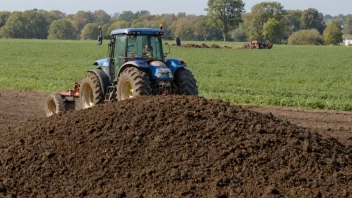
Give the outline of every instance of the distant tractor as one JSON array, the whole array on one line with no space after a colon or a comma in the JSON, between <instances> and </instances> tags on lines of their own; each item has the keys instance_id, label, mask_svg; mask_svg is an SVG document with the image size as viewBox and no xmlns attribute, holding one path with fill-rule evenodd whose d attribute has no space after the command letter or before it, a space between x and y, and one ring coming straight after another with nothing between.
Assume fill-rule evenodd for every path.
<instances>
[{"instance_id":1,"label":"distant tractor","mask_svg":"<svg viewBox=\"0 0 352 198\"><path fill-rule=\"evenodd\" d=\"M186 68L186 64L183 60L177 59L165 59L166 55L170 53L170 46L166 43L168 50L165 54L163 50L162 40L164 33L160 24L160 29L142 28L136 28L120 29L112 31L111 35L111 39L108 45L110 57L98 60L94 64L98 68L89 71L89 74L84 77L80 84L76 82L73 89L65 92L50 94L46 102L45 108L47 116L51 116L63 112L76 109L86 109L102 103L116 99L120 101L144 95L167 95L171 94L188 95L198 95L198 89L196 81L193 74ZM101 45L103 41L101 26L99 26L100 34L98 38L98 45ZM176 41L181 42L178 38Z\"/></svg>"},{"instance_id":2,"label":"distant tractor","mask_svg":"<svg viewBox=\"0 0 352 198\"><path fill-rule=\"evenodd\" d=\"M270 43L260 42L257 40L252 40L251 43L244 44L245 49L246 48L253 49L271 49L273 46L274 45Z\"/></svg>"}]
</instances>

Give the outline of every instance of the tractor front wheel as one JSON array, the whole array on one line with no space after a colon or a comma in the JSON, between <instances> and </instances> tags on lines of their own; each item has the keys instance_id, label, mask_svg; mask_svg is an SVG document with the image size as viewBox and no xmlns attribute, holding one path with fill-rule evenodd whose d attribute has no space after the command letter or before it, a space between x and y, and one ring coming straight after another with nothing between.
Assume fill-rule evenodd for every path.
<instances>
[{"instance_id":1,"label":"tractor front wheel","mask_svg":"<svg viewBox=\"0 0 352 198\"><path fill-rule=\"evenodd\" d=\"M197 83L192 72L184 68L181 68L177 70L175 74L175 80L177 87L178 91L177 89L178 94L183 95L198 95L198 90Z\"/></svg>"},{"instance_id":2,"label":"tractor front wheel","mask_svg":"<svg viewBox=\"0 0 352 198\"><path fill-rule=\"evenodd\" d=\"M82 81L80 85L80 99L81 107L82 109L86 109L94 106L98 104L103 102L103 94L102 87L100 83L99 78L94 74L90 74L86 76L85 76Z\"/></svg>"},{"instance_id":3,"label":"tractor front wheel","mask_svg":"<svg viewBox=\"0 0 352 198\"><path fill-rule=\"evenodd\" d=\"M53 94L50 94L47 99L46 101L45 108L46 115L49 117L54 115L57 114L65 112L65 104L61 95L57 93Z\"/></svg>"},{"instance_id":4,"label":"tractor front wheel","mask_svg":"<svg viewBox=\"0 0 352 198\"><path fill-rule=\"evenodd\" d=\"M119 101L128 99L143 95L151 95L151 88L150 81L148 75L144 72L134 67L129 67L122 71L118 80L117 89L117 100Z\"/></svg>"}]
</instances>

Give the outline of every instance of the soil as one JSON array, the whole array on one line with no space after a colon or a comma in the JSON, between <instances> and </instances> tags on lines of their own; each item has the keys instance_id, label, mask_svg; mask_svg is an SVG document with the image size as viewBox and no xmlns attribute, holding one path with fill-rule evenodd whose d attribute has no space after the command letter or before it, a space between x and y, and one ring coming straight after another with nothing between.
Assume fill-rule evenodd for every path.
<instances>
[{"instance_id":1,"label":"soil","mask_svg":"<svg viewBox=\"0 0 352 198\"><path fill-rule=\"evenodd\" d=\"M180 47L187 48L210 48L227 49L259 49L258 46L254 46L250 47L250 44L246 44L242 46L233 47L231 46L220 46L216 44L213 44L209 46L203 43L201 45L197 44L186 44L180 45ZM264 48L262 49L270 49L274 46L271 44L264 44ZM176 44L173 44L173 46L176 46Z\"/></svg>"},{"instance_id":2,"label":"soil","mask_svg":"<svg viewBox=\"0 0 352 198\"><path fill-rule=\"evenodd\" d=\"M12 89L0 89L0 132L6 132L9 128L13 128L24 122L25 122L31 119L40 118L45 116L44 106L46 98L48 94L40 92L27 91Z\"/></svg>"},{"instance_id":3,"label":"soil","mask_svg":"<svg viewBox=\"0 0 352 198\"><path fill-rule=\"evenodd\" d=\"M243 106L246 108L263 113L271 113L276 117L280 119L287 120L292 123L297 125L315 130L319 133L331 136L337 138L343 143L352 145L352 112L323 110L303 108L279 107L275 106ZM0 89L0 131L8 131L9 128L14 128L26 121L45 117L44 104L48 93L10 89Z\"/></svg>"},{"instance_id":4,"label":"soil","mask_svg":"<svg viewBox=\"0 0 352 198\"><path fill-rule=\"evenodd\" d=\"M216 197L352 197L352 132L350 123L352 116L350 112L329 111L293 108L248 106L244 107L216 100L209 100L199 97L173 96L145 97L119 102L113 102L90 109L65 113L48 118L44 118L44 105L46 94L37 92L0 89L0 133L0 196L21 197Z\"/></svg>"}]
</instances>

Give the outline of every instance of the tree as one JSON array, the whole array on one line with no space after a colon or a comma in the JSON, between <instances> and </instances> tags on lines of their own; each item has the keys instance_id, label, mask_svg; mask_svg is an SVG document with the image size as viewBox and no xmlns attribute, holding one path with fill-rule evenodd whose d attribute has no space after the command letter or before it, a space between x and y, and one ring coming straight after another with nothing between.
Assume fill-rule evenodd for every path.
<instances>
[{"instance_id":1,"label":"tree","mask_svg":"<svg viewBox=\"0 0 352 198\"><path fill-rule=\"evenodd\" d=\"M27 20L30 24L25 24L25 30L26 28L28 34L26 38L31 38L46 39L48 35L48 31L51 23L52 23L53 19L52 18L53 16L48 12L44 10L32 9L34 10L28 10L23 13L23 17L27 18Z\"/></svg>"},{"instance_id":2,"label":"tree","mask_svg":"<svg viewBox=\"0 0 352 198\"><path fill-rule=\"evenodd\" d=\"M323 14L318 11L319 10L312 8L308 8L310 9L305 10L302 12L301 21L301 28L304 29L308 30L311 29L316 29L320 32L318 33L323 33L323 32L326 27L326 26L323 19Z\"/></svg>"},{"instance_id":3,"label":"tree","mask_svg":"<svg viewBox=\"0 0 352 198\"><path fill-rule=\"evenodd\" d=\"M53 20L58 20L66 17L66 14L58 10L52 10L48 12L53 16Z\"/></svg>"},{"instance_id":4,"label":"tree","mask_svg":"<svg viewBox=\"0 0 352 198\"><path fill-rule=\"evenodd\" d=\"M207 21L206 16L200 16L198 20L195 22L194 27L194 33L196 37L197 40L207 40L207 38L210 33L209 34L210 29L207 25Z\"/></svg>"},{"instance_id":5,"label":"tree","mask_svg":"<svg viewBox=\"0 0 352 198\"><path fill-rule=\"evenodd\" d=\"M164 34L167 35L172 35L172 33L169 29L169 28L173 23L173 22L177 20L176 16L173 14L163 14L161 18L161 25L162 23L164 28L163 31L164 29Z\"/></svg>"},{"instance_id":6,"label":"tree","mask_svg":"<svg viewBox=\"0 0 352 198\"><path fill-rule=\"evenodd\" d=\"M175 33L176 38L177 37L179 37L183 40L193 40L194 36L195 38L193 26L194 25L193 21L190 20L186 18L183 19L179 19L177 22Z\"/></svg>"},{"instance_id":7,"label":"tree","mask_svg":"<svg viewBox=\"0 0 352 198\"><path fill-rule=\"evenodd\" d=\"M208 8L206 8L207 14L209 21L208 21L210 25L214 27L219 28L222 30L223 38L224 41L227 41L227 37L229 32L237 28L240 22L242 22L242 18L241 14L244 13L244 6L245 4L241 1L243 0L208 0Z\"/></svg>"},{"instance_id":8,"label":"tree","mask_svg":"<svg viewBox=\"0 0 352 198\"><path fill-rule=\"evenodd\" d=\"M130 22L137 18L135 14L131 11L123 11L119 16L119 18L117 19L126 21Z\"/></svg>"},{"instance_id":9,"label":"tree","mask_svg":"<svg viewBox=\"0 0 352 198\"><path fill-rule=\"evenodd\" d=\"M263 32L264 30L264 25L268 20L272 18L277 20L280 24L285 24L283 23L285 12L282 5L278 2L262 2L252 7L251 12L250 14L245 17L249 18L247 20L249 35L252 39L258 39L260 40L264 38Z\"/></svg>"},{"instance_id":10,"label":"tree","mask_svg":"<svg viewBox=\"0 0 352 198\"><path fill-rule=\"evenodd\" d=\"M187 16L186 12L180 12L177 14L177 18L182 19L182 18L186 18Z\"/></svg>"},{"instance_id":11,"label":"tree","mask_svg":"<svg viewBox=\"0 0 352 198\"><path fill-rule=\"evenodd\" d=\"M99 24L95 23L87 23L89 24L85 25L81 32L80 38L83 40L93 40L97 38L99 34L99 30L98 28Z\"/></svg>"},{"instance_id":12,"label":"tree","mask_svg":"<svg viewBox=\"0 0 352 198\"><path fill-rule=\"evenodd\" d=\"M299 45L317 45L322 44L322 38L319 32L315 29L310 29L312 30L303 30L296 32L293 33L288 39L288 44Z\"/></svg>"},{"instance_id":13,"label":"tree","mask_svg":"<svg viewBox=\"0 0 352 198\"><path fill-rule=\"evenodd\" d=\"M23 12L16 12L12 13L8 19L7 18L6 24L2 29L2 36L9 38L32 38L45 39L48 33L49 25L50 20L47 20L47 12L42 10L32 9L34 10L30 10Z\"/></svg>"},{"instance_id":14,"label":"tree","mask_svg":"<svg viewBox=\"0 0 352 198\"><path fill-rule=\"evenodd\" d=\"M72 20L73 21L75 17L75 14L69 14L65 17L68 19Z\"/></svg>"},{"instance_id":15,"label":"tree","mask_svg":"<svg viewBox=\"0 0 352 198\"><path fill-rule=\"evenodd\" d=\"M6 25L2 27L2 37L9 38L24 38L23 36L23 32L21 31L22 27L22 21L24 21L23 17L22 16L22 12L16 12L13 12L6 22Z\"/></svg>"},{"instance_id":16,"label":"tree","mask_svg":"<svg viewBox=\"0 0 352 198\"><path fill-rule=\"evenodd\" d=\"M326 14L325 16L324 14L324 20L332 19L333 18L330 14Z\"/></svg>"},{"instance_id":17,"label":"tree","mask_svg":"<svg viewBox=\"0 0 352 198\"><path fill-rule=\"evenodd\" d=\"M104 10L96 10L94 13L95 19L95 23L97 23L101 25L109 23L111 19L111 16L107 14Z\"/></svg>"},{"instance_id":18,"label":"tree","mask_svg":"<svg viewBox=\"0 0 352 198\"><path fill-rule=\"evenodd\" d=\"M343 30L345 34L350 34L351 36L352 32L352 16L348 16L345 20Z\"/></svg>"},{"instance_id":19,"label":"tree","mask_svg":"<svg viewBox=\"0 0 352 198\"><path fill-rule=\"evenodd\" d=\"M54 21L51 25L49 31L48 39L63 39L61 40L77 39L77 31L76 29L73 21L69 19L61 19Z\"/></svg>"},{"instance_id":20,"label":"tree","mask_svg":"<svg viewBox=\"0 0 352 198\"><path fill-rule=\"evenodd\" d=\"M74 19L75 23L77 27L76 27L79 33L81 31L86 24L91 23L95 21L95 17L93 13L89 11L87 12L83 11L79 11L75 14Z\"/></svg>"},{"instance_id":21,"label":"tree","mask_svg":"<svg viewBox=\"0 0 352 198\"><path fill-rule=\"evenodd\" d=\"M343 40L343 34L342 29L339 23L335 21L332 22L332 23L328 25L326 29L324 31L323 36L325 44L329 45L331 44L336 45L342 42Z\"/></svg>"},{"instance_id":22,"label":"tree","mask_svg":"<svg viewBox=\"0 0 352 198\"><path fill-rule=\"evenodd\" d=\"M119 20L120 14L121 13L114 13L111 17L112 22L113 21L115 21Z\"/></svg>"},{"instance_id":23,"label":"tree","mask_svg":"<svg viewBox=\"0 0 352 198\"><path fill-rule=\"evenodd\" d=\"M232 32L231 37L232 37L234 41L241 42L248 41L248 38L245 25L244 23L241 23L237 29Z\"/></svg>"},{"instance_id":24,"label":"tree","mask_svg":"<svg viewBox=\"0 0 352 198\"><path fill-rule=\"evenodd\" d=\"M274 18L270 18L264 25L263 30L263 34L264 38L270 41L271 42L273 42L274 39L280 36L282 31L281 24Z\"/></svg>"},{"instance_id":25,"label":"tree","mask_svg":"<svg viewBox=\"0 0 352 198\"><path fill-rule=\"evenodd\" d=\"M113 30L117 29L128 28L130 25L130 23L126 21L117 21L119 22L115 22L110 25L107 31L109 35Z\"/></svg>"},{"instance_id":26,"label":"tree","mask_svg":"<svg viewBox=\"0 0 352 198\"><path fill-rule=\"evenodd\" d=\"M285 17L285 21L287 25L292 27L292 31L295 32L300 30L301 28L301 23L302 11L300 10L286 10Z\"/></svg>"},{"instance_id":27,"label":"tree","mask_svg":"<svg viewBox=\"0 0 352 198\"><path fill-rule=\"evenodd\" d=\"M136 18L138 18L142 16L148 15L152 15L151 14L149 11L145 10L139 10L141 11L137 11L135 14Z\"/></svg>"},{"instance_id":28,"label":"tree","mask_svg":"<svg viewBox=\"0 0 352 198\"><path fill-rule=\"evenodd\" d=\"M0 28L5 25L8 18L10 17L11 13L12 12L2 11L0 13Z\"/></svg>"}]
</instances>

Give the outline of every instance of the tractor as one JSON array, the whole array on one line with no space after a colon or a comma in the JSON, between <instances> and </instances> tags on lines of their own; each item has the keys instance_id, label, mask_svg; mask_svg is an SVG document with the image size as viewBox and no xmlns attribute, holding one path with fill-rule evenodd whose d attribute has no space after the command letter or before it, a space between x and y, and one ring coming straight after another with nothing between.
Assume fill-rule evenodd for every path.
<instances>
[{"instance_id":1,"label":"tractor","mask_svg":"<svg viewBox=\"0 0 352 198\"><path fill-rule=\"evenodd\" d=\"M50 94L46 101L45 107L46 115L49 116L67 111L91 108L95 105L114 100L120 101L133 98L144 95L168 95L172 94L187 95L198 95L198 90L197 83L191 71L186 68L187 64L183 60L171 58L166 60L167 55L171 53L169 43L165 43L165 47L168 51L164 53L162 40L164 36L162 25L160 25L160 29L144 28L135 28L119 29L112 31L108 47L109 57L94 62L96 69L90 70L80 83L75 82L73 89L63 92ZM98 45L103 45L103 35L101 26L99 26L100 34L98 37ZM179 43L179 39L175 40Z\"/></svg>"}]
</instances>

